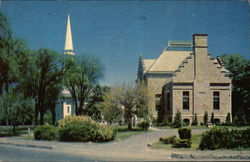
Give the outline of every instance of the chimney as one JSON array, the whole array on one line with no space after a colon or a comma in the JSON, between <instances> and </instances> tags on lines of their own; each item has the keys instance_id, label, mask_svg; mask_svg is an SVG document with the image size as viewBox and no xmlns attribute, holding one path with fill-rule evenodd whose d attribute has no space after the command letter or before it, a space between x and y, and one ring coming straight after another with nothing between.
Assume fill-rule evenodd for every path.
<instances>
[{"instance_id":1,"label":"chimney","mask_svg":"<svg viewBox=\"0 0 250 162\"><path fill-rule=\"evenodd\" d=\"M207 48L207 42L208 34L193 34L193 44L194 48Z\"/></svg>"},{"instance_id":2,"label":"chimney","mask_svg":"<svg viewBox=\"0 0 250 162\"><path fill-rule=\"evenodd\" d=\"M195 79L197 79L201 76L204 71L203 69L206 68L206 63L205 65L207 58L208 50L207 46L208 46L207 42L208 36L207 34L193 34L193 44L194 62L194 73Z\"/></svg>"}]
</instances>

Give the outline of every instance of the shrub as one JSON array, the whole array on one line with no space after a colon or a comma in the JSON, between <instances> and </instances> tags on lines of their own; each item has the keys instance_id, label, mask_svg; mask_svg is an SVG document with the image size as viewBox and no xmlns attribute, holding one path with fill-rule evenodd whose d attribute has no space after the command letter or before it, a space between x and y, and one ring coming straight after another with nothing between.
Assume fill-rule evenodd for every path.
<instances>
[{"instance_id":1,"label":"shrub","mask_svg":"<svg viewBox=\"0 0 250 162\"><path fill-rule=\"evenodd\" d=\"M163 118L163 120L159 123L157 123L157 126L168 126L170 123L168 118L167 117Z\"/></svg>"},{"instance_id":2,"label":"shrub","mask_svg":"<svg viewBox=\"0 0 250 162\"><path fill-rule=\"evenodd\" d=\"M191 129L189 128L179 128L178 131L180 139L191 139Z\"/></svg>"},{"instance_id":3,"label":"shrub","mask_svg":"<svg viewBox=\"0 0 250 162\"><path fill-rule=\"evenodd\" d=\"M208 115L207 111L205 111L203 119L204 125L206 126L208 122Z\"/></svg>"},{"instance_id":4,"label":"shrub","mask_svg":"<svg viewBox=\"0 0 250 162\"><path fill-rule=\"evenodd\" d=\"M162 137L158 140L165 144L173 144L177 141L177 137L174 135L166 138Z\"/></svg>"},{"instance_id":5,"label":"shrub","mask_svg":"<svg viewBox=\"0 0 250 162\"><path fill-rule=\"evenodd\" d=\"M138 126L144 130L146 130L147 131L149 127L149 123L145 121L144 121L140 123L138 123Z\"/></svg>"},{"instance_id":6,"label":"shrub","mask_svg":"<svg viewBox=\"0 0 250 162\"><path fill-rule=\"evenodd\" d=\"M173 128L177 128L181 127L182 122L181 121L181 112L177 111L176 115L175 115L173 124L172 125Z\"/></svg>"},{"instance_id":7,"label":"shrub","mask_svg":"<svg viewBox=\"0 0 250 162\"><path fill-rule=\"evenodd\" d=\"M34 136L35 140L57 140L58 138L58 128L50 125L42 125L44 126L40 126L36 128L35 128L34 132Z\"/></svg>"},{"instance_id":8,"label":"shrub","mask_svg":"<svg viewBox=\"0 0 250 162\"><path fill-rule=\"evenodd\" d=\"M215 112L212 112L210 122L213 124L215 124L214 113Z\"/></svg>"},{"instance_id":9,"label":"shrub","mask_svg":"<svg viewBox=\"0 0 250 162\"><path fill-rule=\"evenodd\" d=\"M173 145L172 147L177 148L191 148L191 144L192 144L191 140L185 139L178 139Z\"/></svg>"},{"instance_id":10,"label":"shrub","mask_svg":"<svg viewBox=\"0 0 250 162\"><path fill-rule=\"evenodd\" d=\"M211 150L224 148L228 149L229 148L250 147L250 128L244 129L233 129L229 130L229 129L224 127L222 128L213 127L210 131L206 131L202 136L201 142L199 146L200 149L202 150L206 149Z\"/></svg>"},{"instance_id":11,"label":"shrub","mask_svg":"<svg viewBox=\"0 0 250 162\"><path fill-rule=\"evenodd\" d=\"M66 116L66 117L58 121L58 126L61 127L62 127L73 122L86 122L91 123L92 121L92 119L90 117L86 116L81 116L69 115L71 116Z\"/></svg>"},{"instance_id":12,"label":"shrub","mask_svg":"<svg viewBox=\"0 0 250 162\"><path fill-rule=\"evenodd\" d=\"M102 142L109 141L114 139L116 134L114 130L111 127L107 126L103 126L87 117L81 116L83 117L75 118L72 120L67 119L65 123L61 127L59 131L59 139L62 141L80 141L84 142L88 141L97 142Z\"/></svg>"},{"instance_id":13,"label":"shrub","mask_svg":"<svg viewBox=\"0 0 250 162\"><path fill-rule=\"evenodd\" d=\"M227 125L231 125L231 119L229 111L226 117L225 124Z\"/></svg>"}]
</instances>

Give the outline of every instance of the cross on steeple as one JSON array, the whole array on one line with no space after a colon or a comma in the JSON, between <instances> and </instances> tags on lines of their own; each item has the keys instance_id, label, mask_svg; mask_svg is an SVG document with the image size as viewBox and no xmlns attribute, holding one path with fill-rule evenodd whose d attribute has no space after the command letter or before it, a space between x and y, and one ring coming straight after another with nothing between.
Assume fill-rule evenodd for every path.
<instances>
[{"instance_id":1,"label":"cross on steeple","mask_svg":"<svg viewBox=\"0 0 250 162\"><path fill-rule=\"evenodd\" d=\"M73 53L73 48L72 35L71 31L70 18L69 13L68 15L67 25L66 36L65 43L64 54L67 55L75 55L74 51Z\"/></svg>"}]
</instances>

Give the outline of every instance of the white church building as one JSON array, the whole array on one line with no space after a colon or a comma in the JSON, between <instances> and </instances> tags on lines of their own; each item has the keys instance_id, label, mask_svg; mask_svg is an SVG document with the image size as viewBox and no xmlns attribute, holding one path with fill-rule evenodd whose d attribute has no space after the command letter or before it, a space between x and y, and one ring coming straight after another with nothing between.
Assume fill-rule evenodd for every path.
<instances>
[{"instance_id":1,"label":"white church building","mask_svg":"<svg viewBox=\"0 0 250 162\"><path fill-rule=\"evenodd\" d=\"M75 105L73 101L72 97L69 91L65 87L61 93L56 105L56 120L59 120L69 115L74 115L75 113ZM73 57L75 56L75 52L74 54L73 49L72 35L71 31L70 16L68 15L67 25L66 36L65 42L64 55L69 55L67 56Z\"/></svg>"}]
</instances>

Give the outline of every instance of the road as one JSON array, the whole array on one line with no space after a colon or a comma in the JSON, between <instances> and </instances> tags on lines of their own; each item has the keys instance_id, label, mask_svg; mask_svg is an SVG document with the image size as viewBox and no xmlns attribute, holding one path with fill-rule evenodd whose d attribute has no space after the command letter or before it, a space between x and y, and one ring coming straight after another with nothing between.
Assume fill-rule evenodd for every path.
<instances>
[{"instance_id":1,"label":"road","mask_svg":"<svg viewBox=\"0 0 250 162\"><path fill-rule=\"evenodd\" d=\"M225 155L250 155L250 151L241 152L233 151L203 151L193 150L193 151L173 149L167 150L152 149L147 145L157 141L159 138L163 136L177 135L178 133L177 129L166 129L162 130L158 129L153 129L155 130L149 132L137 135L125 140L102 143L61 142L51 141L44 141L24 140L13 138L0 138L0 160L23 161L56 161L60 160L67 161L137 161L158 161L181 160L171 158L171 155L176 154L183 154L187 155L191 154L197 156L197 155L209 158L213 155L222 157ZM193 129L191 134L197 134L206 131L203 129ZM33 145L42 146L46 146L47 149L43 148L39 148L22 147L26 145L30 146ZM192 160L192 158L186 158L182 160ZM10 144L20 145L18 146L14 146Z\"/></svg>"},{"instance_id":2,"label":"road","mask_svg":"<svg viewBox=\"0 0 250 162\"><path fill-rule=\"evenodd\" d=\"M98 161L96 160L91 160L83 156L77 155L68 154L64 153L55 152L50 150L33 148L18 147L14 146L4 145L0 145L0 160L7 161L91 161Z\"/></svg>"}]
</instances>

